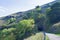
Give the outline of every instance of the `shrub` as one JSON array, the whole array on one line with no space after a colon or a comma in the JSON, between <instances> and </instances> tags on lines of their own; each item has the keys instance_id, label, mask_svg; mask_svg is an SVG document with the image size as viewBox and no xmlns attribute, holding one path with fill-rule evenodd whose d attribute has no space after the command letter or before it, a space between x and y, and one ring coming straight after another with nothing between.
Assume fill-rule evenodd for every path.
<instances>
[{"instance_id":1,"label":"shrub","mask_svg":"<svg viewBox=\"0 0 60 40\"><path fill-rule=\"evenodd\" d=\"M34 20L33 19L23 20L19 22L17 26L17 32L18 34L17 34L18 37L17 40L20 40L20 39L22 40L24 36L26 37L27 35L26 34L28 34L31 33L34 27ZM26 35L26 36L25 35Z\"/></svg>"},{"instance_id":2,"label":"shrub","mask_svg":"<svg viewBox=\"0 0 60 40\"><path fill-rule=\"evenodd\" d=\"M0 31L0 40L16 40L14 33L14 30L15 32L16 28L10 28L8 29L4 29Z\"/></svg>"},{"instance_id":3,"label":"shrub","mask_svg":"<svg viewBox=\"0 0 60 40\"><path fill-rule=\"evenodd\" d=\"M57 23L51 26L53 27L51 29L53 33L60 33L60 22L58 23Z\"/></svg>"}]
</instances>

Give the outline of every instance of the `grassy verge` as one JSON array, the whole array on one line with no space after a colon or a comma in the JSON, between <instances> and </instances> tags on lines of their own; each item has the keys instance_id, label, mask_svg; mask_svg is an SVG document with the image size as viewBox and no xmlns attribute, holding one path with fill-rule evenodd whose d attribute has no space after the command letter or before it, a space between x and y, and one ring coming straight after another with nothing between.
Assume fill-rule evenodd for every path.
<instances>
[{"instance_id":1,"label":"grassy verge","mask_svg":"<svg viewBox=\"0 0 60 40\"><path fill-rule=\"evenodd\" d=\"M59 36L60 36L60 34L55 34Z\"/></svg>"},{"instance_id":2,"label":"grassy verge","mask_svg":"<svg viewBox=\"0 0 60 40\"><path fill-rule=\"evenodd\" d=\"M48 36L46 36L46 40L49 40Z\"/></svg>"},{"instance_id":3,"label":"grassy verge","mask_svg":"<svg viewBox=\"0 0 60 40\"><path fill-rule=\"evenodd\" d=\"M43 36L44 36L42 32L38 33L36 33L36 34L29 37L24 40L43 40ZM46 39L47 40L49 40L47 36Z\"/></svg>"}]
</instances>

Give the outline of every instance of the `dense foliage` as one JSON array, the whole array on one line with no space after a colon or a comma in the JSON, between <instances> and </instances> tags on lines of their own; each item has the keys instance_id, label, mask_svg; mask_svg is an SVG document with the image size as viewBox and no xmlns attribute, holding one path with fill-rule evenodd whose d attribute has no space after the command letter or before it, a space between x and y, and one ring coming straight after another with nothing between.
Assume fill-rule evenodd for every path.
<instances>
[{"instance_id":1,"label":"dense foliage","mask_svg":"<svg viewBox=\"0 0 60 40\"><path fill-rule=\"evenodd\" d=\"M32 33L34 33L31 31L34 31L34 20L33 19L29 19L27 20L23 20L18 23L14 25L11 26L15 26L17 27L13 27L6 29L8 28L4 28L3 30L0 30L0 40L21 40L19 39L23 40L23 38L29 35ZM27 34L28 34L28 35L27 35Z\"/></svg>"},{"instance_id":2,"label":"dense foliage","mask_svg":"<svg viewBox=\"0 0 60 40\"><path fill-rule=\"evenodd\" d=\"M23 39L36 33L36 32L43 31L47 30L45 31L47 32L60 33L59 31L60 25L59 21L60 23L60 3L56 3L51 6L52 7L47 8L46 13L41 13L41 9L43 9L39 6L35 6L37 7L33 10L30 10L32 11L25 13L27 14L22 17L24 19L17 21L18 20L14 17L13 17L7 20L6 24L4 24L2 25L2 29L0 31L0 40L23 40ZM47 29L45 29L45 28L46 28ZM39 30L40 31L38 31L38 30ZM52 32L52 30L53 30L53 31Z\"/></svg>"},{"instance_id":3,"label":"dense foliage","mask_svg":"<svg viewBox=\"0 0 60 40\"><path fill-rule=\"evenodd\" d=\"M47 16L51 24L52 24L56 23L60 21L60 3L56 3L51 6L51 10L48 12Z\"/></svg>"},{"instance_id":4,"label":"dense foliage","mask_svg":"<svg viewBox=\"0 0 60 40\"><path fill-rule=\"evenodd\" d=\"M56 24L56 23L60 22L60 3L58 2L54 4L50 7L50 9L47 13L46 15L47 19L47 24L48 30L51 31L51 30L49 30L50 28L51 29L52 25Z\"/></svg>"},{"instance_id":5,"label":"dense foliage","mask_svg":"<svg viewBox=\"0 0 60 40\"><path fill-rule=\"evenodd\" d=\"M58 23L57 23L53 25L52 24L51 32L56 33L58 33L59 35L60 31L60 22Z\"/></svg>"},{"instance_id":6,"label":"dense foliage","mask_svg":"<svg viewBox=\"0 0 60 40\"><path fill-rule=\"evenodd\" d=\"M30 32L31 34L34 29L34 20L33 19L29 19L27 20L23 20L19 22L16 28L17 28L17 40L20 40L21 38L21 40L25 37L29 35L30 35Z\"/></svg>"}]
</instances>

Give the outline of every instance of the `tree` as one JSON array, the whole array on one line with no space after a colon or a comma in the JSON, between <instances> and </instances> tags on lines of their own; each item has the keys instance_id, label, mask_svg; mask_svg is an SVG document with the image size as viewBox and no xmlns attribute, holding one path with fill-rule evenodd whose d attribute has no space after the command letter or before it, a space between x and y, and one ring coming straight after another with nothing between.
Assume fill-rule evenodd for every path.
<instances>
[{"instance_id":1,"label":"tree","mask_svg":"<svg viewBox=\"0 0 60 40\"><path fill-rule=\"evenodd\" d=\"M31 33L34 28L34 20L33 19L29 19L27 20L23 20L18 23L17 28L17 32L18 32L17 36L18 36L17 40L21 40L20 39L22 40L25 34L27 37L26 33L29 33L27 34Z\"/></svg>"},{"instance_id":2,"label":"tree","mask_svg":"<svg viewBox=\"0 0 60 40\"><path fill-rule=\"evenodd\" d=\"M60 22L57 23L52 25L51 32L60 34Z\"/></svg>"},{"instance_id":3,"label":"tree","mask_svg":"<svg viewBox=\"0 0 60 40\"><path fill-rule=\"evenodd\" d=\"M38 18L36 22L36 24L38 28L39 31L43 31L45 27L44 22L45 24L45 15L43 14L39 14Z\"/></svg>"},{"instance_id":4,"label":"tree","mask_svg":"<svg viewBox=\"0 0 60 40\"><path fill-rule=\"evenodd\" d=\"M52 31L50 30L52 26L52 25L57 23L60 22L60 3L58 2L56 2L56 3L52 5L49 9L49 11L47 11L46 18L46 28L48 31L48 32Z\"/></svg>"},{"instance_id":5,"label":"tree","mask_svg":"<svg viewBox=\"0 0 60 40\"><path fill-rule=\"evenodd\" d=\"M16 21L16 18L11 18L7 21L8 23L8 24L12 23Z\"/></svg>"},{"instance_id":6,"label":"tree","mask_svg":"<svg viewBox=\"0 0 60 40\"><path fill-rule=\"evenodd\" d=\"M4 29L0 31L0 40L16 40L15 36L17 35L14 35L14 34L16 30L16 28L10 28L8 29Z\"/></svg>"},{"instance_id":7,"label":"tree","mask_svg":"<svg viewBox=\"0 0 60 40\"><path fill-rule=\"evenodd\" d=\"M47 16L49 20L50 24L52 24L56 23L60 21L60 3L56 2L58 3L56 3L51 6L51 10L47 13Z\"/></svg>"},{"instance_id":8,"label":"tree","mask_svg":"<svg viewBox=\"0 0 60 40\"><path fill-rule=\"evenodd\" d=\"M31 10L27 13L26 14L24 17L26 19L27 19L31 18L35 20L35 18L36 20L38 16L41 12L41 7L40 6L36 6L36 8L32 10Z\"/></svg>"},{"instance_id":9,"label":"tree","mask_svg":"<svg viewBox=\"0 0 60 40\"><path fill-rule=\"evenodd\" d=\"M41 11L41 7L38 5L39 6L35 6L37 7L35 8L38 13L42 12Z\"/></svg>"}]
</instances>

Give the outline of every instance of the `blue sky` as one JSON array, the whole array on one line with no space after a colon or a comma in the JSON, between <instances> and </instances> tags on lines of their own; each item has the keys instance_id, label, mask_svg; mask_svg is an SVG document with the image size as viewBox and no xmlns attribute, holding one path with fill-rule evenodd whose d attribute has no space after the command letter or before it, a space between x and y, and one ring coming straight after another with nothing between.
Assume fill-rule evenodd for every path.
<instances>
[{"instance_id":1,"label":"blue sky","mask_svg":"<svg viewBox=\"0 0 60 40\"><path fill-rule=\"evenodd\" d=\"M0 17L12 14L13 13L21 11L25 11L35 8L35 6L40 5L40 6L47 3L54 1L55 0L0 0Z\"/></svg>"}]
</instances>

